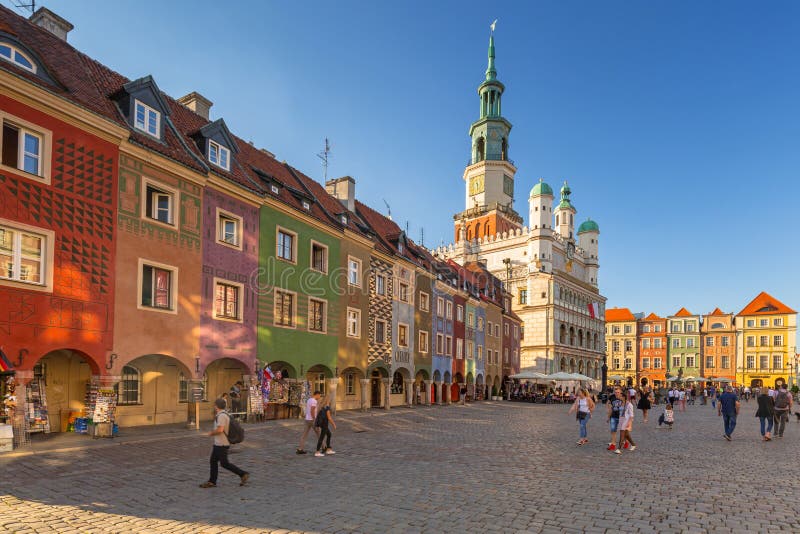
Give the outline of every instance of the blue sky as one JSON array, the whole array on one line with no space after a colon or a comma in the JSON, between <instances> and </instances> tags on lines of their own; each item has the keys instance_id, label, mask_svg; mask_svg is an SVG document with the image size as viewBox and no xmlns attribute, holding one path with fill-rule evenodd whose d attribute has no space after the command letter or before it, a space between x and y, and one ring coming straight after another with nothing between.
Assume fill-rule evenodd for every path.
<instances>
[{"instance_id":1,"label":"blue sky","mask_svg":"<svg viewBox=\"0 0 800 534\"><path fill-rule=\"evenodd\" d=\"M385 213L384 198L401 226L408 220L410 236L419 242L422 227L428 247L452 240L452 214L464 209L463 170L469 155L468 127L478 114L477 88L485 69L489 23L499 18L496 35L498 77L506 86L502 111L514 126L510 138L510 156L518 166L515 207L527 217L527 193L540 176L555 188L568 179L580 220L591 217L601 226L601 290L611 306L626 306L634 310L670 315L684 305L694 313L707 313L717 306L736 313L763 289L797 310L800 305L796 229L800 160L800 34L797 30L800 3L719 1L563 2L264 2L51 0L43 4L74 23L71 44L132 79L151 73L163 91L178 97L195 89L213 101L212 118L223 117L233 131L322 181L322 169L316 156L328 136L334 146L329 176L353 175L359 199Z\"/></svg>"}]
</instances>

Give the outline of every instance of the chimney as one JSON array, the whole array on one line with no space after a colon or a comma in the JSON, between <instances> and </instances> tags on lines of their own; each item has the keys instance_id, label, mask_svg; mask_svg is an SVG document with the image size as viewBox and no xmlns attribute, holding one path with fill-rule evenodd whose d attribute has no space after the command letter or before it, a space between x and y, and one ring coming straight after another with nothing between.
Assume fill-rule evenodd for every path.
<instances>
[{"instance_id":1,"label":"chimney","mask_svg":"<svg viewBox=\"0 0 800 534\"><path fill-rule=\"evenodd\" d=\"M197 92L192 92L176 100L181 104L207 120L209 120L210 109L213 105L213 102L212 102Z\"/></svg>"},{"instance_id":2,"label":"chimney","mask_svg":"<svg viewBox=\"0 0 800 534\"><path fill-rule=\"evenodd\" d=\"M355 180L349 176L328 180L325 185L327 192L336 198L351 212L355 212Z\"/></svg>"},{"instance_id":3,"label":"chimney","mask_svg":"<svg viewBox=\"0 0 800 534\"><path fill-rule=\"evenodd\" d=\"M40 7L29 19L30 22L48 31L63 41L67 42L67 35L74 27L71 23L46 8Z\"/></svg>"}]
</instances>

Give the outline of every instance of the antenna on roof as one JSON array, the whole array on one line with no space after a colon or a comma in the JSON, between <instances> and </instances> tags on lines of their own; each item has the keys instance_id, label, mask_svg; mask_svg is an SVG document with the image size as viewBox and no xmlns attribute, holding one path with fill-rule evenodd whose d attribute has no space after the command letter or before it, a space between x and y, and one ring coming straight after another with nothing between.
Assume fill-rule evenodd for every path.
<instances>
[{"instance_id":1,"label":"antenna on roof","mask_svg":"<svg viewBox=\"0 0 800 534\"><path fill-rule=\"evenodd\" d=\"M328 139L326 136L325 141L325 145L323 151L317 154L317 156L322 162L324 174L324 182L327 182L327 175L329 163L329 159L331 156L331 147Z\"/></svg>"},{"instance_id":2,"label":"antenna on roof","mask_svg":"<svg viewBox=\"0 0 800 534\"><path fill-rule=\"evenodd\" d=\"M30 0L30 2L26 2L21 0L13 1L13 4L16 8L28 10L33 14L36 10L36 0Z\"/></svg>"},{"instance_id":3,"label":"antenna on roof","mask_svg":"<svg viewBox=\"0 0 800 534\"><path fill-rule=\"evenodd\" d=\"M388 214L387 213L387 218L390 220L392 220L391 209L389 205L386 201L385 199L382 199L387 208Z\"/></svg>"}]
</instances>

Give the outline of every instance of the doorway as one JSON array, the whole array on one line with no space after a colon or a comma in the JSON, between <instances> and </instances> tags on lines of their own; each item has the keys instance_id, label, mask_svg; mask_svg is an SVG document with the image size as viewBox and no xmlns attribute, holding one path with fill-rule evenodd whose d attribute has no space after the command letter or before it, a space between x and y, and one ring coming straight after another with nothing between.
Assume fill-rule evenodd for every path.
<instances>
[{"instance_id":1,"label":"doorway","mask_svg":"<svg viewBox=\"0 0 800 534\"><path fill-rule=\"evenodd\" d=\"M371 379L371 401L370 406L374 408L382 406L381 399L381 394L382 384L381 375L379 371L376 370L372 372Z\"/></svg>"}]
</instances>

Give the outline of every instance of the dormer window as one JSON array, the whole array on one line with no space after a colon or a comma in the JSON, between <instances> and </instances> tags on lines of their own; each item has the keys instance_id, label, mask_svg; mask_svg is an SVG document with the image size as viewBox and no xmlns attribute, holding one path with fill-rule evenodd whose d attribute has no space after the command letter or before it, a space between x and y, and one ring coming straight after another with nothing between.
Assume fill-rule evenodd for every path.
<instances>
[{"instance_id":1,"label":"dormer window","mask_svg":"<svg viewBox=\"0 0 800 534\"><path fill-rule=\"evenodd\" d=\"M307 201L302 201L302 207L306 210L310 210L311 206L309 202Z\"/></svg>"},{"instance_id":2,"label":"dormer window","mask_svg":"<svg viewBox=\"0 0 800 534\"><path fill-rule=\"evenodd\" d=\"M270 189L273 194L279 194L279 190L278 186L275 185L271 185Z\"/></svg>"},{"instance_id":3,"label":"dormer window","mask_svg":"<svg viewBox=\"0 0 800 534\"><path fill-rule=\"evenodd\" d=\"M156 110L136 99L135 104L135 119L134 124L135 128L144 132L156 138L160 138L160 126L161 114Z\"/></svg>"},{"instance_id":4,"label":"dormer window","mask_svg":"<svg viewBox=\"0 0 800 534\"><path fill-rule=\"evenodd\" d=\"M227 148L212 140L209 140L208 158L211 163L225 170L230 170L230 150Z\"/></svg>"},{"instance_id":5,"label":"dormer window","mask_svg":"<svg viewBox=\"0 0 800 534\"><path fill-rule=\"evenodd\" d=\"M341 222L343 225L347 225L347 221L348 221L347 215L343 214L341 216Z\"/></svg>"},{"instance_id":6,"label":"dormer window","mask_svg":"<svg viewBox=\"0 0 800 534\"><path fill-rule=\"evenodd\" d=\"M13 63L33 73L38 72L35 63L24 53L12 45L3 42L0 46L0 58Z\"/></svg>"}]
</instances>

